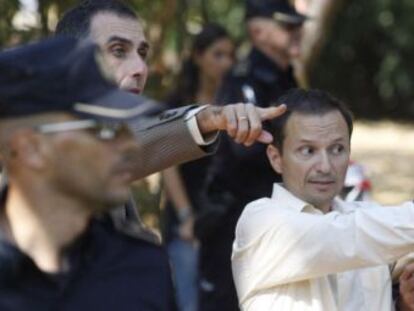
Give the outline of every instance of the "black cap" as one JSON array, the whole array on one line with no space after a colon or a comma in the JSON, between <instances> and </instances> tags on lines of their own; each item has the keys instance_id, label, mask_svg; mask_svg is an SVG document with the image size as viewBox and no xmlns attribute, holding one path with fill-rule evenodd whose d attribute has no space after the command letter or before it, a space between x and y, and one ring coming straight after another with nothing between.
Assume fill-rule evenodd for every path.
<instances>
[{"instance_id":1,"label":"black cap","mask_svg":"<svg viewBox=\"0 0 414 311\"><path fill-rule=\"evenodd\" d=\"M99 120L128 120L135 119L139 116L150 114L159 108L155 101L119 90L112 79L98 47L91 43L81 42L73 38L60 37L55 38L11 49L0 53L0 118L12 118L40 113L55 112L59 111L73 113Z\"/></svg>"},{"instance_id":2,"label":"black cap","mask_svg":"<svg viewBox=\"0 0 414 311\"><path fill-rule=\"evenodd\" d=\"M290 4L288 0L246 0L246 12L245 16L246 20L256 17L261 17L270 18L275 20L279 22L296 25L301 25L308 17L296 11L295 7Z\"/></svg>"}]
</instances>

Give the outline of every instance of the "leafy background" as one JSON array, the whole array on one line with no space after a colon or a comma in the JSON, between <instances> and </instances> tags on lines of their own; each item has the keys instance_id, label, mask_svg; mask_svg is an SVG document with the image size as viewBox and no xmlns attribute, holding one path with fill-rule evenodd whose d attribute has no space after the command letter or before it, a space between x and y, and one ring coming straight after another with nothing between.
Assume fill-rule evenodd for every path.
<instances>
[{"instance_id":1,"label":"leafy background","mask_svg":"<svg viewBox=\"0 0 414 311\"><path fill-rule=\"evenodd\" d=\"M333 11L328 17L332 22L327 24L329 29L324 29L324 43L318 56L308 67L307 78L310 86L327 89L346 100L357 116L367 119L391 118L410 120L414 115L414 62L412 58L414 54L414 41L412 32L414 28L414 0L363 0L343 1L339 10ZM193 34L199 30L202 24L208 21L218 22L226 26L238 43L243 43L245 36L243 21L244 8L242 0L129 0L129 4L136 9L146 22L148 36L152 45L152 73L148 91L154 97L161 97L170 86L179 67L180 59L185 55ZM39 26L23 30L14 28L12 21L22 4L17 0L0 0L0 47L5 47L43 37L51 34L58 18L66 10L79 2L75 0L38 0L38 10Z\"/></svg>"}]
</instances>

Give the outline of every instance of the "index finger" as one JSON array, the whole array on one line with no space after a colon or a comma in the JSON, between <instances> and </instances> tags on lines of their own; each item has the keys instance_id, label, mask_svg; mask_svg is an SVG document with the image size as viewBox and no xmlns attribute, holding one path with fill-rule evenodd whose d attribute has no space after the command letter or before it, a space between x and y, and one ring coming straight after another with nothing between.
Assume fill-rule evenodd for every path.
<instances>
[{"instance_id":1,"label":"index finger","mask_svg":"<svg viewBox=\"0 0 414 311\"><path fill-rule=\"evenodd\" d=\"M285 112L287 108L285 104L280 104L282 105L272 107L264 108L258 108L258 112L261 120L263 121L266 120L270 120L280 116Z\"/></svg>"}]
</instances>

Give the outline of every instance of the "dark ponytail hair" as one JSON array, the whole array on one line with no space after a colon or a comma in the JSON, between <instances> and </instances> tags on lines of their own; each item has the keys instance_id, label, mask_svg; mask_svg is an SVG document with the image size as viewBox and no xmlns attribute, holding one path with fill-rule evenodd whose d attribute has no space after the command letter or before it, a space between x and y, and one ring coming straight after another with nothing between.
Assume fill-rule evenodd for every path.
<instances>
[{"instance_id":1,"label":"dark ponytail hair","mask_svg":"<svg viewBox=\"0 0 414 311\"><path fill-rule=\"evenodd\" d=\"M168 102L175 106L190 104L194 102L199 85L199 67L195 64L194 59L195 56L201 54L206 51L209 47L220 39L229 38L229 34L221 25L210 23L204 26L201 32L194 37L190 57L183 62L182 68L177 81L176 88L172 95L169 98Z\"/></svg>"}]
</instances>

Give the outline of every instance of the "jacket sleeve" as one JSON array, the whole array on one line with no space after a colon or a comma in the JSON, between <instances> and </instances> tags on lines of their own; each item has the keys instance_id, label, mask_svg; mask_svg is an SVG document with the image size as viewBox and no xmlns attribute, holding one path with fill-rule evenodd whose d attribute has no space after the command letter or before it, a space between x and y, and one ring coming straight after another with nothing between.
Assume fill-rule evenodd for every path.
<instances>
[{"instance_id":1,"label":"jacket sleeve","mask_svg":"<svg viewBox=\"0 0 414 311\"><path fill-rule=\"evenodd\" d=\"M214 152L217 147L217 142L207 146L200 146L196 144L185 122L185 114L195 106L188 106L176 109L168 110L156 117L144 120L138 125L132 125L131 127L139 145L139 147L134 157L134 179L138 180L151 174L169 167L200 158Z\"/></svg>"}]
</instances>

